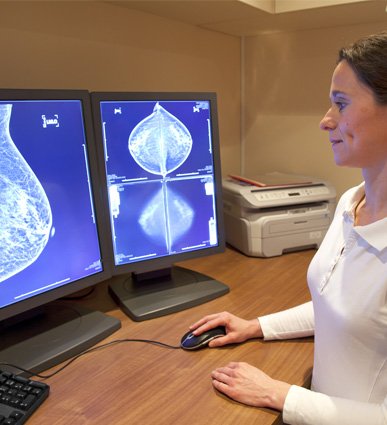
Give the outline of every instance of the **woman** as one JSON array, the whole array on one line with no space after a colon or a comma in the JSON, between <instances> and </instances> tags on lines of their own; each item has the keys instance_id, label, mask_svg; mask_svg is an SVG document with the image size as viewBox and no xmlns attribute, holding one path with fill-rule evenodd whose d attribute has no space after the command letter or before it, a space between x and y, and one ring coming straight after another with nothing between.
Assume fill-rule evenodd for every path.
<instances>
[{"instance_id":1,"label":"woman","mask_svg":"<svg viewBox=\"0 0 387 425\"><path fill-rule=\"evenodd\" d=\"M227 334L212 341L209 346L216 347L261 336L267 340L315 336L314 364L311 390L272 379L260 370L245 363L231 363L212 372L213 386L233 399L252 406L273 408L282 411L284 422L289 424L338 425L387 425L387 31L361 39L351 46L340 50L338 63L333 74L330 91L331 106L321 122L321 129L328 131L335 161L338 165L361 168L364 180L362 184L346 192L339 201L335 216L324 240L311 263L308 272L308 283L312 298L311 302L285 311L251 320L244 320L226 312L207 316L192 325L191 329L196 334L220 325L226 326Z\"/></svg>"}]
</instances>

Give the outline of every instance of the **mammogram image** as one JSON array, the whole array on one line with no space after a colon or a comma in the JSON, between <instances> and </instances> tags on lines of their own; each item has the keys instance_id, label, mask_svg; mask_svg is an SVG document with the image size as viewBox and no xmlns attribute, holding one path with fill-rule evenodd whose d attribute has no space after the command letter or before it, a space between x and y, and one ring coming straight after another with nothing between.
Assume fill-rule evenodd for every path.
<instances>
[{"instance_id":1,"label":"mammogram image","mask_svg":"<svg viewBox=\"0 0 387 425\"><path fill-rule=\"evenodd\" d=\"M151 173L165 176L182 165L190 154L192 147L192 138L190 132L181 121L157 103L156 104L153 113L136 125L129 137L129 149L130 153L139 166Z\"/></svg>"},{"instance_id":2,"label":"mammogram image","mask_svg":"<svg viewBox=\"0 0 387 425\"><path fill-rule=\"evenodd\" d=\"M147 204L140 216L138 222L145 234L158 244L164 244L169 252L174 242L188 231L192 225L194 214L194 210L183 197L172 190L173 182L166 183L167 175L181 166L187 159L191 151L193 142L190 132L184 124L176 117L170 113L157 102L154 108L153 113L138 123L129 136L129 149L130 153L139 166L150 173L160 175L162 178L160 190Z\"/></svg>"},{"instance_id":3,"label":"mammogram image","mask_svg":"<svg viewBox=\"0 0 387 425\"><path fill-rule=\"evenodd\" d=\"M171 189L168 190L164 185L151 200L147 204L141 214L139 219L139 223L145 233L154 241L161 245L165 243L167 250L170 251L174 241L178 240L182 236L191 228L194 217L194 211L185 200Z\"/></svg>"},{"instance_id":4,"label":"mammogram image","mask_svg":"<svg viewBox=\"0 0 387 425\"><path fill-rule=\"evenodd\" d=\"M52 214L48 198L40 182L13 142L9 129L12 108L12 104L1 104L0 109L0 228L0 282L5 280L21 271L34 262L40 255L47 243L52 225Z\"/></svg>"}]
</instances>

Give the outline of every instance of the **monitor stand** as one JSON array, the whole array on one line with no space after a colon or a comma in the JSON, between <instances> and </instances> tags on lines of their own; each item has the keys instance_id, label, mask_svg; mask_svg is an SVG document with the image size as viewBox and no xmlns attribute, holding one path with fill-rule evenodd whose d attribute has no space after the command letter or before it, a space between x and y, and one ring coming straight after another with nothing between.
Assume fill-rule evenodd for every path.
<instances>
[{"instance_id":1,"label":"monitor stand","mask_svg":"<svg viewBox=\"0 0 387 425\"><path fill-rule=\"evenodd\" d=\"M91 347L120 328L121 324L119 320L98 311L92 311L77 305L71 305L66 302L56 301L36 309L34 316L26 318L13 324L8 324L0 329L0 362L10 363L19 366L37 373L50 368L70 358ZM27 376L28 374L14 368L0 365L0 369Z\"/></svg>"},{"instance_id":2,"label":"monitor stand","mask_svg":"<svg viewBox=\"0 0 387 425\"><path fill-rule=\"evenodd\" d=\"M109 291L112 297L124 312L132 319L136 321L141 321L154 318L176 312L204 303L221 296L229 292L229 287L224 284L198 272L174 265L173 267L152 273L138 276L132 275L124 280L116 278L109 284Z\"/></svg>"}]
</instances>

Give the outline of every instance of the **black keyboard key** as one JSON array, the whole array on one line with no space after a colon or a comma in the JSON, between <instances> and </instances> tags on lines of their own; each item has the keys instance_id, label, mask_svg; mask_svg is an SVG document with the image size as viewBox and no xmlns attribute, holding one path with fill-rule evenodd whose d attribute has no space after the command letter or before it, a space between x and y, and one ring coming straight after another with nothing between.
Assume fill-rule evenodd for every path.
<instances>
[{"instance_id":1,"label":"black keyboard key","mask_svg":"<svg viewBox=\"0 0 387 425\"><path fill-rule=\"evenodd\" d=\"M17 420L13 418L9 418L5 419L2 423L2 425L15 425L17 424Z\"/></svg>"},{"instance_id":2,"label":"black keyboard key","mask_svg":"<svg viewBox=\"0 0 387 425\"><path fill-rule=\"evenodd\" d=\"M14 419L19 420L22 418L23 418L24 414L23 414L18 411L13 411L9 416L9 417Z\"/></svg>"},{"instance_id":3,"label":"black keyboard key","mask_svg":"<svg viewBox=\"0 0 387 425\"><path fill-rule=\"evenodd\" d=\"M24 410L27 410L30 406L34 405L33 404L36 400L36 396L29 394L28 396L21 401L19 407Z\"/></svg>"},{"instance_id":4,"label":"black keyboard key","mask_svg":"<svg viewBox=\"0 0 387 425\"><path fill-rule=\"evenodd\" d=\"M13 378L15 379L14 380L20 383L25 385L29 383L30 381L26 378L21 376L17 376ZM44 383L43 385L45 385Z\"/></svg>"}]
</instances>

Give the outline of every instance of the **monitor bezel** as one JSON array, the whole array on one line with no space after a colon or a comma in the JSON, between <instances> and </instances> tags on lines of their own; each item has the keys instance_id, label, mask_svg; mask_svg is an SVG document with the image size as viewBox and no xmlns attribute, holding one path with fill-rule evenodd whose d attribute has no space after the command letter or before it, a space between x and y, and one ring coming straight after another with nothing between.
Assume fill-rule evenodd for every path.
<instances>
[{"instance_id":1,"label":"monitor bezel","mask_svg":"<svg viewBox=\"0 0 387 425\"><path fill-rule=\"evenodd\" d=\"M92 198L94 202L94 211L95 215L101 255L102 271L86 276L62 286L39 294L35 296L20 301L0 308L0 323L4 321L38 308L58 299L68 296L82 290L93 286L110 278L111 276L111 268L108 261L107 242L107 238L108 218L104 211L102 200L102 194L100 190L101 185L99 180L97 159L91 108L90 94L87 90L79 89L14 89L6 88L0 90L0 101L54 100L81 100L85 136L88 156L89 174L92 192Z\"/></svg>"},{"instance_id":2,"label":"monitor bezel","mask_svg":"<svg viewBox=\"0 0 387 425\"><path fill-rule=\"evenodd\" d=\"M215 92L129 92L111 92L91 92L91 100L98 161L100 169L100 178L102 189L103 202L109 206L104 146L100 108L100 103L104 101L180 101L196 101L205 100L210 102L211 129L212 135L213 157L215 192L217 223L218 245L205 248L201 250L197 250L169 255L162 257L139 261L128 264L115 264L114 255L114 250L112 238L111 225L108 230L108 254L113 276L127 274L131 274L138 275L142 274L170 268L175 264L183 261L207 256L224 252L226 244L223 217L222 182L218 117L217 102L217 96ZM110 211L107 212L110 222Z\"/></svg>"}]
</instances>

